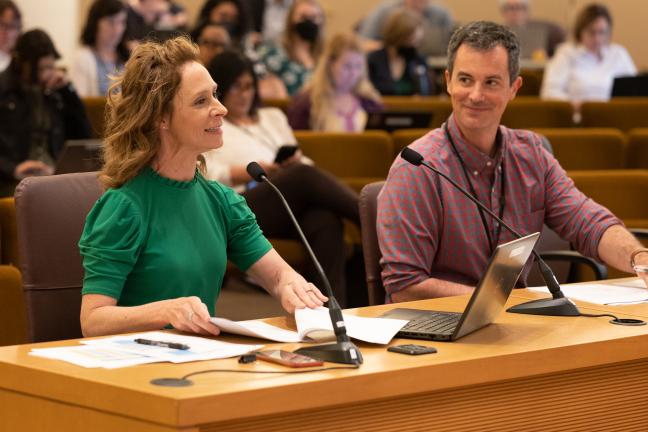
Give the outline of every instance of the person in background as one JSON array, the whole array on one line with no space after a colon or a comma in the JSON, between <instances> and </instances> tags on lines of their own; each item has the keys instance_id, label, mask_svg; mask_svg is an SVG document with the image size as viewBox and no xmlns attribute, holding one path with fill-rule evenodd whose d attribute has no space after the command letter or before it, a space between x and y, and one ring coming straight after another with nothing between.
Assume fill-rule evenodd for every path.
<instances>
[{"instance_id":1,"label":"person in background","mask_svg":"<svg viewBox=\"0 0 648 432\"><path fill-rule=\"evenodd\" d=\"M362 22L357 34L362 37L366 52L382 48L382 36L384 27L387 20L395 11L404 7L421 17L424 30L424 34L420 51L423 56L444 56L448 42L454 26L450 13L443 7L428 0L386 0L371 12Z\"/></svg>"},{"instance_id":2,"label":"person in background","mask_svg":"<svg viewBox=\"0 0 648 432\"><path fill-rule=\"evenodd\" d=\"M279 162L274 161L280 148L286 145L296 146L296 140L283 112L274 107L260 108L257 82L252 63L241 54L231 51L227 51L215 57L208 69L213 79L218 82L222 101L228 111L222 126L224 143L222 148L204 153L208 177L233 187L244 196L265 235L274 238L297 238L287 213L277 207L278 203L276 195L267 184L250 184L250 178L246 171L247 164L252 161L258 162L285 196L304 231L329 280L337 300L345 307L354 302L359 293L348 292L348 285L345 279L345 248L342 218L346 218L359 226L359 219L357 194L330 174L317 168L297 150L294 154ZM318 284L322 283L315 268L311 267L307 277Z\"/></svg>"},{"instance_id":3,"label":"person in background","mask_svg":"<svg viewBox=\"0 0 648 432\"><path fill-rule=\"evenodd\" d=\"M227 29L222 25L209 21L201 21L190 33L192 41L198 45L200 50L199 55L199 61L206 67L215 56L231 46L231 40Z\"/></svg>"},{"instance_id":4,"label":"person in background","mask_svg":"<svg viewBox=\"0 0 648 432\"><path fill-rule=\"evenodd\" d=\"M221 126L226 110L216 97L218 87L198 59L198 47L182 36L162 43L142 43L132 54L123 72L108 94L106 136L104 143L104 163L99 178L106 190L89 212L79 245L85 272L83 284L80 320L83 336L92 336L159 329L171 325L177 330L208 335L219 334L219 328L210 322L221 287L228 258L277 298L290 314L297 308L321 306L326 299L314 285L308 283L279 256L262 233L244 199L227 186L205 179L201 153L220 147L223 142Z\"/></svg>"},{"instance_id":5,"label":"person in background","mask_svg":"<svg viewBox=\"0 0 648 432\"><path fill-rule=\"evenodd\" d=\"M531 59L539 62L543 62L554 54L556 47L565 40L565 32L560 26L550 21L534 19L530 19L530 0L500 0L500 11L504 24L510 28L516 35L520 41L521 59Z\"/></svg>"},{"instance_id":6,"label":"person in background","mask_svg":"<svg viewBox=\"0 0 648 432\"><path fill-rule=\"evenodd\" d=\"M125 4L120 0L95 0L90 7L87 19L81 37L83 46L79 49L71 70L70 76L76 90L81 97L98 96L106 96L110 82L110 76L119 73L128 58L129 53L124 36L126 25L127 10Z\"/></svg>"},{"instance_id":7,"label":"person in background","mask_svg":"<svg viewBox=\"0 0 648 432\"><path fill-rule=\"evenodd\" d=\"M252 24L253 31L258 34L258 42L267 41L271 41L278 42L285 28L286 20L287 15L293 0L242 0L246 6L247 10L251 12Z\"/></svg>"},{"instance_id":8,"label":"person in background","mask_svg":"<svg viewBox=\"0 0 648 432\"><path fill-rule=\"evenodd\" d=\"M546 66L540 96L544 99L570 100L578 110L583 101L607 101L610 97L614 78L622 76L636 75L637 70L627 50L619 44L611 43L612 23L612 18L607 8L601 4L590 4L583 8L576 19L573 36L575 41L565 43L558 48L555 55Z\"/></svg>"},{"instance_id":9,"label":"person in background","mask_svg":"<svg viewBox=\"0 0 648 432\"><path fill-rule=\"evenodd\" d=\"M1 192L3 196L11 195L16 183L25 177L39 175L49 175L53 173L56 159L66 139L90 138L90 126L85 113L84 106L71 85L64 71L56 67L56 60L60 57L50 38L44 31L36 29L23 33L17 40L13 51L11 64L0 76L0 174Z\"/></svg>"},{"instance_id":10,"label":"person in background","mask_svg":"<svg viewBox=\"0 0 648 432\"><path fill-rule=\"evenodd\" d=\"M228 31L233 44L243 49L246 42L245 38L250 30L249 15L241 0L207 0L199 12L198 21L208 21L220 24L225 27Z\"/></svg>"},{"instance_id":11,"label":"person in background","mask_svg":"<svg viewBox=\"0 0 648 432\"><path fill-rule=\"evenodd\" d=\"M9 65L11 61L11 52L20 33L22 26L20 10L12 0L0 0L0 72L4 71Z\"/></svg>"},{"instance_id":12,"label":"person in background","mask_svg":"<svg viewBox=\"0 0 648 432\"><path fill-rule=\"evenodd\" d=\"M294 95L300 90L314 68L321 54L324 43L324 29L325 19L323 10L317 0L295 0L287 14L285 28L280 43L269 42L261 45L258 50L258 58L265 65L268 74L277 76L283 83L289 95Z\"/></svg>"},{"instance_id":13,"label":"person in background","mask_svg":"<svg viewBox=\"0 0 648 432\"><path fill-rule=\"evenodd\" d=\"M165 0L129 0L127 11L127 24L125 33L125 37L129 50L133 49L150 34L155 31L160 16L165 13L168 7Z\"/></svg>"},{"instance_id":14,"label":"person in background","mask_svg":"<svg viewBox=\"0 0 648 432\"><path fill-rule=\"evenodd\" d=\"M185 30L188 26L188 15L184 7L172 0L165 0L165 10L159 15L158 20L156 25L156 29L161 30Z\"/></svg>"},{"instance_id":15,"label":"person in background","mask_svg":"<svg viewBox=\"0 0 648 432\"><path fill-rule=\"evenodd\" d=\"M367 79L366 59L357 37L351 34L342 33L334 35L328 43L312 77L301 93L294 97L288 108L289 122L294 129L307 129L334 132L360 132L365 129L369 113L381 110L380 95Z\"/></svg>"},{"instance_id":16,"label":"person in background","mask_svg":"<svg viewBox=\"0 0 648 432\"><path fill-rule=\"evenodd\" d=\"M423 30L420 17L407 9L402 9L394 12L386 22L383 36L384 48L370 53L367 58L369 78L376 89L383 95L430 95L435 93L432 75L424 59L418 53L417 49L423 36Z\"/></svg>"}]
</instances>

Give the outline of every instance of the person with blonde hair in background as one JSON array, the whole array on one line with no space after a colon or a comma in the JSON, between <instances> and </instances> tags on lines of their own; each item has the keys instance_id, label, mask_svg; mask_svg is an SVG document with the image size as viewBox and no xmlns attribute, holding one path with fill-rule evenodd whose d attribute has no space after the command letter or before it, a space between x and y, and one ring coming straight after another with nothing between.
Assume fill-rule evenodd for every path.
<instances>
[{"instance_id":1,"label":"person with blonde hair in background","mask_svg":"<svg viewBox=\"0 0 648 432\"><path fill-rule=\"evenodd\" d=\"M202 153L222 146L222 120L227 111L216 97L217 85L198 59L198 47L181 36L162 43L147 42L138 46L108 94L106 132L103 152L104 162L99 178L106 190L88 214L79 245L85 271L80 319L83 335L88 336L161 329L170 325L178 330L208 335L219 334L219 329L209 320L215 313L215 303L220 291L228 258L279 300L290 314L297 308L321 306L326 299L314 285L308 283L279 256L262 233L244 199L228 187L205 179Z\"/></svg>"},{"instance_id":2,"label":"person with blonde hair in background","mask_svg":"<svg viewBox=\"0 0 648 432\"><path fill-rule=\"evenodd\" d=\"M309 129L323 131L359 132L365 129L369 113L381 110L380 96L367 77L366 60L358 39L352 34L341 33L333 36L327 45L316 69L302 92L294 98L288 109L289 122L293 129Z\"/></svg>"},{"instance_id":3,"label":"person with blonde hair in background","mask_svg":"<svg viewBox=\"0 0 648 432\"><path fill-rule=\"evenodd\" d=\"M544 75L540 97L544 99L568 100L578 109L583 101L605 101L610 99L614 77L636 75L637 70L627 50L622 46L611 42L612 24L612 18L607 7L601 4L591 4L582 9L576 19L573 36L575 41L565 43L558 48L555 55L547 65Z\"/></svg>"},{"instance_id":4,"label":"person with blonde hair in background","mask_svg":"<svg viewBox=\"0 0 648 432\"><path fill-rule=\"evenodd\" d=\"M407 9L401 9L394 12L386 22L383 33L384 48L371 52L368 56L368 72L372 83L382 95L430 95L434 93L434 86L432 74L424 58L420 56L417 49L423 37L423 31L421 18Z\"/></svg>"}]
</instances>

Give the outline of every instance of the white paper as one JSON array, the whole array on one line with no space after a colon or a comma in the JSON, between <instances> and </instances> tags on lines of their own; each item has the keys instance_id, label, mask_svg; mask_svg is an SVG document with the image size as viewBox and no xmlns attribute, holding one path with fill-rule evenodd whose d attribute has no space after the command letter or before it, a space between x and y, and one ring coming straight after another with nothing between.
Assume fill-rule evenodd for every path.
<instances>
[{"instance_id":1,"label":"white paper","mask_svg":"<svg viewBox=\"0 0 648 432\"><path fill-rule=\"evenodd\" d=\"M178 363L201 360L218 359L238 356L262 348L264 345L248 345L228 343L196 336L189 336L160 332L147 332L137 334L113 336L106 338L85 341L81 343L92 346L107 347L154 358L158 361L166 361ZM182 350L157 346L139 344L134 341L138 338L184 344L189 346L189 350Z\"/></svg>"},{"instance_id":2,"label":"white paper","mask_svg":"<svg viewBox=\"0 0 648 432\"><path fill-rule=\"evenodd\" d=\"M33 349L29 354L40 357L64 361L88 368L104 368L111 369L150 363L158 362L158 359L138 354L115 349L108 347L79 345L81 346L76 346L49 348Z\"/></svg>"},{"instance_id":3,"label":"white paper","mask_svg":"<svg viewBox=\"0 0 648 432\"><path fill-rule=\"evenodd\" d=\"M565 296L571 298L592 303L605 305L624 304L644 302L648 301L648 290L643 285L636 284L633 282L624 283L624 285L595 283L590 284L564 285L561 288ZM546 287L531 287L531 291L550 293ZM642 284L644 281L638 280Z\"/></svg>"},{"instance_id":4,"label":"white paper","mask_svg":"<svg viewBox=\"0 0 648 432\"><path fill-rule=\"evenodd\" d=\"M220 328L224 332L265 339L280 342L302 342L302 337L296 332L283 329L258 320L240 321L236 322L223 318L212 317L210 321Z\"/></svg>"},{"instance_id":5,"label":"white paper","mask_svg":"<svg viewBox=\"0 0 648 432\"><path fill-rule=\"evenodd\" d=\"M370 343L385 344L389 343L399 330L407 324L407 320L384 318L374 318L360 317L355 315L342 313L346 327L347 335L352 338ZM332 333L333 329L328 309L323 307L315 309L297 309L294 314L299 334L309 335L314 330L328 330Z\"/></svg>"}]
</instances>

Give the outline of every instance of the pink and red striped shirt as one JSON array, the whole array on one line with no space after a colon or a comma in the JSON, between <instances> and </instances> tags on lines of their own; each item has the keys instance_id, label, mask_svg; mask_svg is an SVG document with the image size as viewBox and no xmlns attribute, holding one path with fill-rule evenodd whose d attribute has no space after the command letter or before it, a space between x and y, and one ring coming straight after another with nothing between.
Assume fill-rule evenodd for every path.
<instances>
[{"instance_id":1,"label":"pink and red striped shirt","mask_svg":"<svg viewBox=\"0 0 648 432\"><path fill-rule=\"evenodd\" d=\"M377 231L382 255L382 277L389 303L393 293L430 278L436 278L474 286L485 270L492 251L477 206L455 189L451 184L423 166L413 166L399 157L393 163L386 183L378 199ZM583 254L598 259L598 243L607 227L623 223L607 209L588 198L577 189L556 160L542 145L540 137L533 132L500 127L501 143L494 157L481 153L462 138L452 115L447 122L448 130L462 159L479 200L497 215L503 214L503 220L523 235L540 231L545 223ZM431 131L410 145L432 165L470 190L460 162L442 128ZM512 241L514 237L485 213L486 223L496 244ZM518 283L524 285L531 263L530 259ZM503 186L505 201L501 214Z\"/></svg>"}]
</instances>

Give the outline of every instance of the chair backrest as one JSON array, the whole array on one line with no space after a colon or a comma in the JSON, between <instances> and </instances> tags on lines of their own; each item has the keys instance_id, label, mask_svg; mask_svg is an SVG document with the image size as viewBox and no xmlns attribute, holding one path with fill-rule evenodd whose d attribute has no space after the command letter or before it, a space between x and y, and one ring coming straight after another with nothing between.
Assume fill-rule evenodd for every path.
<instances>
[{"instance_id":1,"label":"chair backrest","mask_svg":"<svg viewBox=\"0 0 648 432\"><path fill-rule=\"evenodd\" d=\"M102 192L95 173L77 173L62 175L26 178L17 187L15 196L19 253L24 295L27 312L30 342L36 342L81 337L79 320L83 271L78 245L87 214Z\"/></svg>"},{"instance_id":2,"label":"chair backrest","mask_svg":"<svg viewBox=\"0 0 648 432\"><path fill-rule=\"evenodd\" d=\"M10 198L4 198L0 199L0 264L11 265L18 267L19 263L18 254L17 238L16 219L14 197Z\"/></svg>"},{"instance_id":3,"label":"chair backrest","mask_svg":"<svg viewBox=\"0 0 648 432\"><path fill-rule=\"evenodd\" d=\"M83 102L87 116L91 126L93 137L98 138L103 137L105 118L105 114L106 98L102 96L98 96L96 97L87 97L83 98Z\"/></svg>"},{"instance_id":4,"label":"chair backrest","mask_svg":"<svg viewBox=\"0 0 648 432\"><path fill-rule=\"evenodd\" d=\"M522 96L515 99L509 103L502 117L500 123L510 128L520 129L537 128L548 128L573 127L573 109L570 102L542 100L536 97L529 97Z\"/></svg>"},{"instance_id":5,"label":"chair backrest","mask_svg":"<svg viewBox=\"0 0 648 432\"><path fill-rule=\"evenodd\" d=\"M587 102L582 104L581 111L582 118L580 126L587 127L612 127L627 131L633 128L648 127L648 98L614 98L607 102Z\"/></svg>"},{"instance_id":6,"label":"chair backrest","mask_svg":"<svg viewBox=\"0 0 648 432\"><path fill-rule=\"evenodd\" d=\"M381 267L379 262L381 257L376 228L377 212L377 198L379 193L384 185L384 181L367 184L361 191L359 197L359 207L361 227L361 231L368 295L369 305L383 304L385 300L385 291L382 283L381 274Z\"/></svg>"},{"instance_id":7,"label":"chair backrest","mask_svg":"<svg viewBox=\"0 0 648 432\"><path fill-rule=\"evenodd\" d=\"M569 170L591 170L624 169L626 164L627 141L625 135L620 130L612 128L551 128L549 129L535 129L536 132L546 137L551 144L554 155L564 169Z\"/></svg>"},{"instance_id":8,"label":"chair backrest","mask_svg":"<svg viewBox=\"0 0 648 432\"><path fill-rule=\"evenodd\" d=\"M429 96L383 96L382 101L385 110L392 111L403 111L410 112L423 111L432 113L431 129L436 128L446 121L452 112L452 106L450 101L447 97Z\"/></svg>"},{"instance_id":9,"label":"chair backrest","mask_svg":"<svg viewBox=\"0 0 648 432\"><path fill-rule=\"evenodd\" d=\"M518 90L517 95L520 96L531 96L538 97L540 93L543 76L544 73L542 69L528 69L522 68L520 71L520 77L522 77L523 81L522 87Z\"/></svg>"},{"instance_id":10,"label":"chair backrest","mask_svg":"<svg viewBox=\"0 0 648 432\"><path fill-rule=\"evenodd\" d=\"M415 128L411 129L403 129L394 131L391 133L393 142L394 152L394 158L398 157L403 148L407 146L416 140L428 133L431 129L422 129Z\"/></svg>"},{"instance_id":11,"label":"chair backrest","mask_svg":"<svg viewBox=\"0 0 648 432\"><path fill-rule=\"evenodd\" d=\"M633 168L648 169L648 128L637 128L629 131L628 134L628 140L627 159L626 166L629 168Z\"/></svg>"},{"instance_id":12,"label":"chair backrest","mask_svg":"<svg viewBox=\"0 0 648 432\"><path fill-rule=\"evenodd\" d=\"M361 133L333 133L306 131L296 131L295 136L304 155L312 159L318 167L328 171L351 186L363 186L368 183L386 178L393 159L393 144L390 135L383 131L368 131Z\"/></svg>"}]
</instances>

